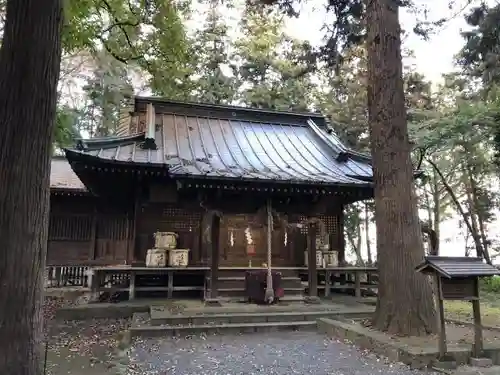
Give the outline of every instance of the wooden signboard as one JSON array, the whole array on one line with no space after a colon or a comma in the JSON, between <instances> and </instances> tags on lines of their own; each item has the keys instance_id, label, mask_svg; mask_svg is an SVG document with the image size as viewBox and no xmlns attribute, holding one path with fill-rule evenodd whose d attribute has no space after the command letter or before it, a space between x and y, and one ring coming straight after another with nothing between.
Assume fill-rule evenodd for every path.
<instances>
[{"instance_id":1,"label":"wooden signboard","mask_svg":"<svg viewBox=\"0 0 500 375\"><path fill-rule=\"evenodd\" d=\"M441 278L441 298L444 300L459 300L470 301L478 299L478 291L476 286L477 280L476 278L454 278L450 279L446 278Z\"/></svg>"}]
</instances>

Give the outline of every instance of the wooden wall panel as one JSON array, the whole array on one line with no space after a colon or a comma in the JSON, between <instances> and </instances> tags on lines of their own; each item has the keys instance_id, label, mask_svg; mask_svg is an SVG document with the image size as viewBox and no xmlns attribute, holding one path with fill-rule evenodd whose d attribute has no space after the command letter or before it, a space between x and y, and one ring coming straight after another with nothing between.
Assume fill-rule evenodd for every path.
<instances>
[{"instance_id":1,"label":"wooden wall panel","mask_svg":"<svg viewBox=\"0 0 500 375\"><path fill-rule=\"evenodd\" d=\"M132 247L131 240L133 232L133 211L126 206L112 206L105 202L92 197L52 196L51 201L51 209L49 223L49 235L47 265L70 264L119 264L126 263L128 251Z\"/></svg>"},{"instance_id":2,"label":"wooden wall panel","mask_svg":"<svg viewBox=\"0 0 500 375\"><path fill-rule=\"evenodd\" d=\"M95 260L117 264L121 263L126 264L128 251L130 233L130 229L132 222L130 219L131 215L124 214L120 212L102 214L98 212L96 228L95 253Z\"/></svg>"},{"instance_id":3,"label":"wooden wall panel","mask_svg":"<svg viewBox=\"0 0 500 375\"><path fill-rule=\"evenodd\" d=\"M83 241L53 240L48 240L47 259L47 265L80 265L88 262L90 254L89 242Z\"/></svg>"},{"instance_id":4,"label":"wooden wall panel","mask_svg":"<svg viewBox=\"0 0 500 375\"><path fill-rule=\"evenodd\" d=\"M65 265L73 263L82 263L89 259L90 255L92 226L92 217L88 214L76 214L72 213L69 206L66 213L61 210L56 211L56 213L52 213L49 218L49 227L47 257L47 265Z\"/></svg>"}]
</instances>

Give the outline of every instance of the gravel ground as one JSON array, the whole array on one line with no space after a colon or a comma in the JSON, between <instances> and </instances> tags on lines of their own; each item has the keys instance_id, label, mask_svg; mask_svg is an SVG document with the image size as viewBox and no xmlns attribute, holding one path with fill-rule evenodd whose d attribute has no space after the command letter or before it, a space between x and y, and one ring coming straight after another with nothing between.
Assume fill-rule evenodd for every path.
<instances>
[{"instance_id":1,"label":"gravel ground","mask_svg":"<svg viewBox=\"0 0 500 375\"><path fill-rule=\"evenodd\" d=\"M152 339L137 341L131 348L127 374L162 375L228 375L246 374L287 375L292 374L329 375L373 375L378 374L413 375L430 373L412 370L401 364L391 364L369 353L337 341L328 339L315 332L277 332L265 334L232 335L200 337L199 336L183 339Z\"/></svg>"}]
</instances>

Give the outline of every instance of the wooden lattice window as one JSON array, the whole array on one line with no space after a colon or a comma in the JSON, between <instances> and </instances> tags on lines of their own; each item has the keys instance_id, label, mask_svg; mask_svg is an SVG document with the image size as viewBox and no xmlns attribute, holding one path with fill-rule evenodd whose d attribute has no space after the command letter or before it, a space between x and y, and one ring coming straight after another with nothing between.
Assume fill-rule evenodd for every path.
<instances>
[{"instance_id":1,"label":"wooden lattice window","mask_svg":"<svg viewBox=\"0 0 500 375\"><path fill-rule=\"evenodd\" d=\"M167 227L171 230L176 231L191 231L196 230L199 228L201 220L201 213L199 212L186 210L184 209L172 207L168 207L163 209L161 216L161 223L159 223L159 227Z\"/></svg>"},{"instance_id":2,"label":"wooden lattice window","mask_svg":"<svg viewBox=\"0 0 500 375\"><path fill-rule=\"evenodd\" d=\"M330 235L338 235L339 231L339 218L340 217L336 216L321 215L317 217L324 222L326 231ZM308 217L304 216L300 216L299 219L299 223L303 225L301 229L300 229L302 234L307 234L307 227L306 223L308 219Z\"/></svg>"}]
</instances>

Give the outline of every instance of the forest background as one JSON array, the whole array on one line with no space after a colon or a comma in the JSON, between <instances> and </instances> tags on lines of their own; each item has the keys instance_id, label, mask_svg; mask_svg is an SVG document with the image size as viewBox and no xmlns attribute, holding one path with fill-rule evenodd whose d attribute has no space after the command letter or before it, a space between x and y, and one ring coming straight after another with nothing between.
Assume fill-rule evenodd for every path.
<instances>
[{"instance_id":1,"label":"forest background","mask_svg":"<svg viewBox=\"0 0 500 375\"><path fill-rule=\"evenodd\" d=\"M341 139L352 148L369 154L366 93L366 50L362 44L349 48L333 70L317 61L312 65L309 57L326 32L321 29L327 16L320 3L308 2L302 6L300 17L290 19L277 10L269 12L261 7L248 7L242 1L147 1L149 8L140 2L112 0L102 1L86 0L72 3L66 10L66 25L63 32L63 50L54 151L72 144L75 138L112 135L129 109L132 95L156 95L177 100L239 105L279 110L321 111L330 121ZM410 134L414 148L414 165L425 173L416 183L421 221L438 233L441 255L489 254L493 262L500 253L500 225L497 220L500 204L497 152L499 142L500 98L497 86L500 81L500 25L500 6L493 4L469 5L457 1L451 9L444 0L430 7L426 19L437 21L446 15L446 22L424 38L413 31L418 27L415 14L403 8L401 22L404 32L404 79ZM364 202L348 207L345 234L353 263L371 263L376 260L373 202Z\"/></svg>"}]
</instances>

